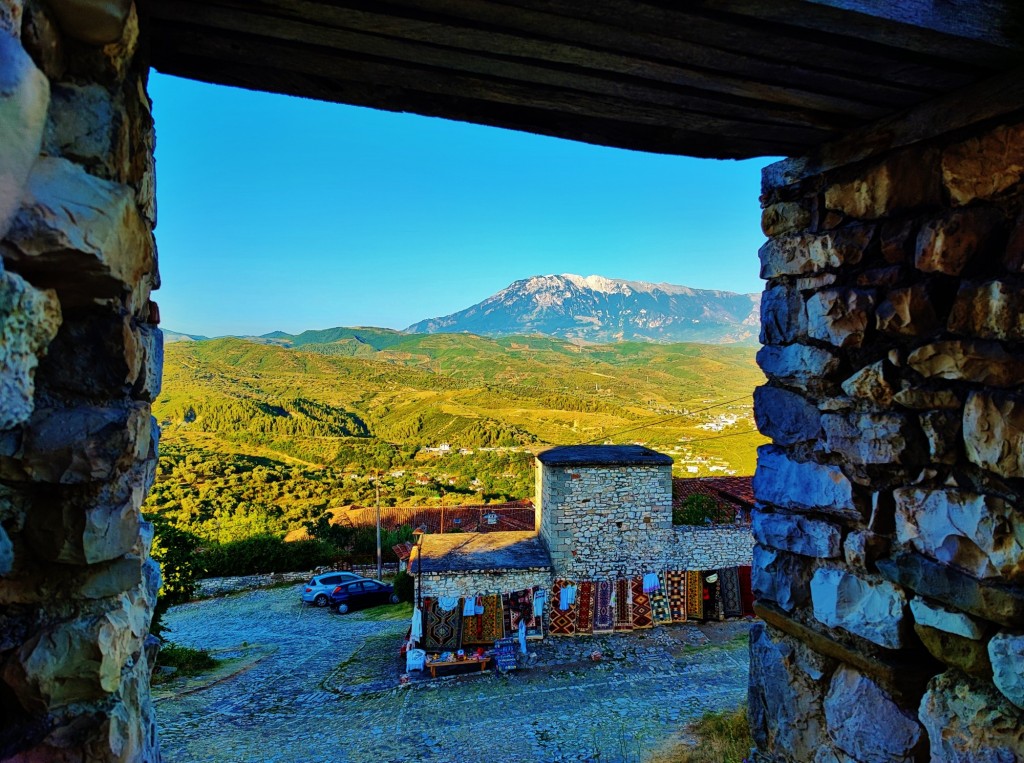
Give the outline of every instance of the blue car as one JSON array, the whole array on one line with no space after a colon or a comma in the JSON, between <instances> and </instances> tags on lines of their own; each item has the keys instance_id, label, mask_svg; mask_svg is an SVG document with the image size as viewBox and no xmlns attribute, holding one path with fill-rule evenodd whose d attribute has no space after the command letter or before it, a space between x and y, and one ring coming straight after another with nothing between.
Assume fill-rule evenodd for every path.
<instances>
[{"instance_id":1,"label":"blue car","mask_svg":"<svg viewBox=\"0 0 1024 763\"><path fill-rule=\"evenodd\" d=\"M399 602L399 597L394 591L393 586L374 579L364 579L358 581L346 582L334 588L330 596L330 606L340 614L345 614L353 610L389 603L395 604Z\"/></svg>"}]
</instances>

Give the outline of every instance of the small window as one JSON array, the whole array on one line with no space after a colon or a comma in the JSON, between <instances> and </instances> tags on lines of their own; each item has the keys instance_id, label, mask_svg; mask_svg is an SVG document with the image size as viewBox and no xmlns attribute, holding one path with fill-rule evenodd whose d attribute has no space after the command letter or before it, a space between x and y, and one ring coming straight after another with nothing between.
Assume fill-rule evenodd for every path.
<instances>
[{"instance_id":1,"label":"small window","mask_svg":"<svg viewBox=\"0 0 1024 763\"><path fill-rule=\"evenodd\" d=\"M346 586L346 590L351 593L360 593L363 589L363 584L359 581L350 583Z\"/></svg>"},{"instance_id":2,"label":"small window","mask_svg":"<svg viewBox=\"0 0 1024 763\"><path fill-rule=\"evenodd\" d=\"M459 518L455 518L452 520L454 525L461 525L463 519Z\"/></svg>"},{"instance_id":3,"label":"small window","mask_svg":"<svg viewBox=\"0 0 1024 763\"><path fill-rule=\"evenodd\" d=\"M493 512L485 514L484 519L488 525L494 525L498 523L499 518L497 514Z\"/></svg>"}]
</instances>

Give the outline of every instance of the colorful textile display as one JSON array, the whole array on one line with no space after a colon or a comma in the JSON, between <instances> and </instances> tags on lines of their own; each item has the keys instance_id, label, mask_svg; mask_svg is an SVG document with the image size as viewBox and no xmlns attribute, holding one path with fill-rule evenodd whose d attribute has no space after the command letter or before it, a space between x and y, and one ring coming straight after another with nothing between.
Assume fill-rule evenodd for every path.
<instances>
[{"instance_id":1,"label":"colorful textile display","mask_svg":"<svg viewBox=\"0 0 1024 763\"><path fill-rule=\"evenodd\" d=\"M754 599L754 595L752 589L751 578L752 566L742 566L738 568L739 572L740 585L741 605L742 614L746 616L752 616L755 614L753 609Z\"/></svg>"},{"instance_id":2,"label":"colorful textile display","mask_svg":"<svg viewBox=\"0 0 1024 763\"><path fill-rule=\"evenodd\" d=\"M634 629L644 629L653 627L653 622L649 594L644 592L644 584L642 576L637 576L631 579L632 607L633 625Z\"/></svg>"},{"instance_id":3,"label":"colorful textile display","mask_svg":"<svg viewBox=\"0 0 1024 763\"><path fill-rule=\"evenodd\" d=\"M463 644L474 644L489 645L503 637L503 612L501 596L496 594L480 597L483 607L483 614L463 618Z\"/></svg>"},{"instance_id":4,"label":"colorful textile display","mask_svg":"<svg viewBox=\"0 0 1024 763\"><path fill-rule=\"evenodd\" d=\"M525 639L537 639L542 638L542 617L537 617L534 613L535 588L533 587L512 592L508 595L509 625L509 636L518 632L520 622L525 622Z\"/></svg>"},{"instance_id":5,"label":"colorful textile display","mask_svg":"<svg viewBox=\"0 0 1024 763\"><path fill-rule=\"evenodd\" d=\"M686 595L687 591L686 578L686 571L670 570L665 572L665 586L672 622L685 622L687 618Z\"/></svg>"},{"instance_id":6,"label":"colorful textile display","mask_svg":"<svg viewBox=\"0 0 1024 763\"><path fill-rule=\"evenodd\" d=\"M615 582L608 580L604 580L595 582L595 599L593 623L593 634L604 634L613 632L615 624L614 597Z\"/></svg>"},{"instance_id":7,"label":"colorful textile display","mask_svg":"<svg viewBox=\"0 0 1024 763\"><path fill-rule=\"evenodd\" d=\"M575 634L576 605L572 604L567 610L562 610L556 605L549 608L549 614L548 634L554 636L571 636ZM562 588L570 581L556 580L552 587L550 600L555 604L559 601Z\"/></svg>"},{"instance_id":8,"label":"colorful textile display","mask_svg":"<svg viewBox=\"0 0 1024 763\"><path fill-rule=\"evenodd\" d=\"M576 635L592 635L594 631L595 581L581 581L578 586L578 590L576 602L577 609L576 630Z\"/></svg>"},{"instance_id":9,"label":"colorful textile display","mask_svg":"<svg viewBox=\"0 0 1024 763\"><path fill-rule=\"evenodd\" d=\"M659 586L650 595L652 615L655 624L667 624L672 622L667 593L667 584L659 578Z\"/></svg>"},{"instance_id":10,"label":"colorful textile display","mask_svg":"<svg viewBox=\"0 0 1024 763\"><path fill-rule=\"evenodd\" d=\"M740 590L739 572L737 567L718 569L719 583L719 591L722 602L723 613L725 617L740 617L742 613L742 608Z\"/></svg>"},{"instance_id":11,"label":"colorful textile display","mask_svg":"<svg viewBox=\"0 0 1024 763\"><path fill-rule=\"evenodd\" d=\"M629 578L622 578L615 581L615 616L614 631L633 631L633 624L631 582Z\"/></svg>"},{"instance_id":12,"label":"colorful textile display","mask_svg":"<svg viewBox=\"0 0 1024 763\"><path fill-rule=\"evenodd\" d=\"M704 587L703 578L700 571L686 571L686 612L688 618L703 619L704 615L703 610L704 606L703 597L703 593Z\"/></svg>"},{"instance_id":13,"label":"colorful textile display","mask_svg":"<svg viewBox=\"0 0 1024 763\"><path fill-rule=\"evenodd\" d=\"M425 620L423 648L428 651L454 651L459 649L461 645L462 610L457 605L447 611L442 608L437 599L425 598L423 602L426 616Z\"/></svg>"}]
</instances>

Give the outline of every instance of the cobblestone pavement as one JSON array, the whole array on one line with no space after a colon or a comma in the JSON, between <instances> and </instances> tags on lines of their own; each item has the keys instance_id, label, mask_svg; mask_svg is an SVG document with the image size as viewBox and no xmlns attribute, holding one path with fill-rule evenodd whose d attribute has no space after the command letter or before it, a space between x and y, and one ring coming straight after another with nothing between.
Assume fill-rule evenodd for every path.
<instances>
[{"instance_id":1,"label":"cobblestone pavement","mask_svg":"<svg viewBox=\"0 0 1024 763\"><path fill-rule=\"evenodd\" d=\"M173 642L194 647L231 650L243 644L274 646L264 658L240 672L200 690L165 697L156 704L164 759L175 763L257 761L286 763L419 761L473 763L532 761L647 761L657 758L657 751L682 739L686 722L709 709L735 708L746 697L747 651L741 638L750 622L662 627L634 634L574 639L556 638L530 644L536 655L531 668L502 676L468 674L398 686L397 649L407 621L373 621L361 613L344 616L298 605L297 588L254 591L175 607L165 617ZM597 648L605 657L597 663L588 657Z\"/></svg>"}]
</instances>

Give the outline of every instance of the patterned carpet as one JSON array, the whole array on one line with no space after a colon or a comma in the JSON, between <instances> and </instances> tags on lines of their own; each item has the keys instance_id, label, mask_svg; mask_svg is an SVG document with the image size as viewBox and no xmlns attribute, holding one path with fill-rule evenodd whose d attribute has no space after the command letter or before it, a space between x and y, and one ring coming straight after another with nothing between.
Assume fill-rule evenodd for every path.
<instances>
[{"instance_id":1,"label":"patterned carpet","mask_svg":"<svg viewBox=\"0 0 1024 763\"><path fill-rule=\"evenodd\" d=\"M752 570L751 566L740 566L739 570L742 614L752 616L754 615L753 605L754 601L754 596L751 583L751 574Z\"/></svg>"},{"instance_id":2,"label":"patterned carpet","mask_svg":"<svg viewBox=\"0 0 1024 763\"><path fill-rule=\"evenodd\" d=\"M604 580L595 582L595 602L593 634L604 634L613 632L615 624L615 611L613 605L615 582L610 580Z\"/></svg>"},{"instance_id":3,"label":"patterned carpet","mask_svg":"<svg viewBox=\"0 0 1024 763\"><path fill-rule=\"evenodd\" d=\"M424 598L425 618L423 648L428 651L457 651L461 646L462 609L460 605L447 612L441 609L436 599Z\"/></svg>"},{"instance_id":4,"label":"patterned carpet","mask_svg":"<svg viewBox=\"0 0 1024 763\"><path fill-rule=\"evenodd\" d=\"M463 644L471 644L490 645L497 639L503 637L503 617L500 594L482 596L484 614L463 618Z\"/></svg>"},{"instance_id":5,"label":"patterned carpet","mask_svg":"<svg viewBox=\"0 0 1024 763\"><path fill-rule=\"evenodd\" d=\"M686 608L688 618L703 619L703 581L700 571L686 571Z\"/></svg>"},{"instance_id":6,"label":"patterned carpet","mask_svg":"<svg viewBox=\"0 0 1024 763\"><path fill-rule=\"evenodd\" d=\"M549 620L548 633L552 636L571 636L575 634L576 604L563 611L559 607L560 592L569 581L556 580L552 587L549 603Z\"/></svg>"},{"instance_id":7,"label":"patterned carpet","mask_svg":"<svg viewBox=\"0 0 1024 763\"><path fill-rule=\"evenodd\" d=\"M662 587L650 593L652 616L655 624L668 624L672 622L672 617L670 612L664 574L658 576Z\"/></svg>"},{"instance_id":8,"label":"patterned carpet","mask_svg":"<svg viewBox=\"0 0 1024 763\"><path fill-rule=\"evenodd\" d=\"M616 590L615 595L615 616L614 631L633 631L633 624L631 582L628 578L622 578L615 581Z\"/></svg>"},{"instance_id":9,"label":"patterned carpet","mask_svg":"<svg viewBox=\"0 0 1024 763\"><path fill-rule=\"evenodd\" d=\"M686 595L686 571L671 570L664 573L665 583L671 617L673 622L685 622L687 618Z\"/></svg>"},{"instance_id":10,"label":"patterned carpet","mask_svg":"<svg viewBox=\"0 0 1024 763\"><path fill-rule=\"evenodd\" d=\"M719 581L719 590L722 600L723 612L726 617L740 617L742 613L739 572L737 567L718 569Z\"/></svg>"},{"instance_id":11,"label":"patterned carpet","mask_svg":"<svg viewBox=\"0 0 1024 763\"><path fill-rule=\"evenodd\" d=\"M594 581L582 581L578 583L576 631L576 635L592 635L594 631L595 587Z\"/></svg>"},{"instance_id":12,"label":"patterned carpet","mask_svg":"<svg viewBox=\"0 0 1024 763\"><path fill-rule=\"evenodd\" d=\"M643 576L637 576L631 579L632 597L632 607L633 623L634 629L644 629L653 627L653 623L650 600L650 596L643 591Z\"/></svg>"}]
</instances>

